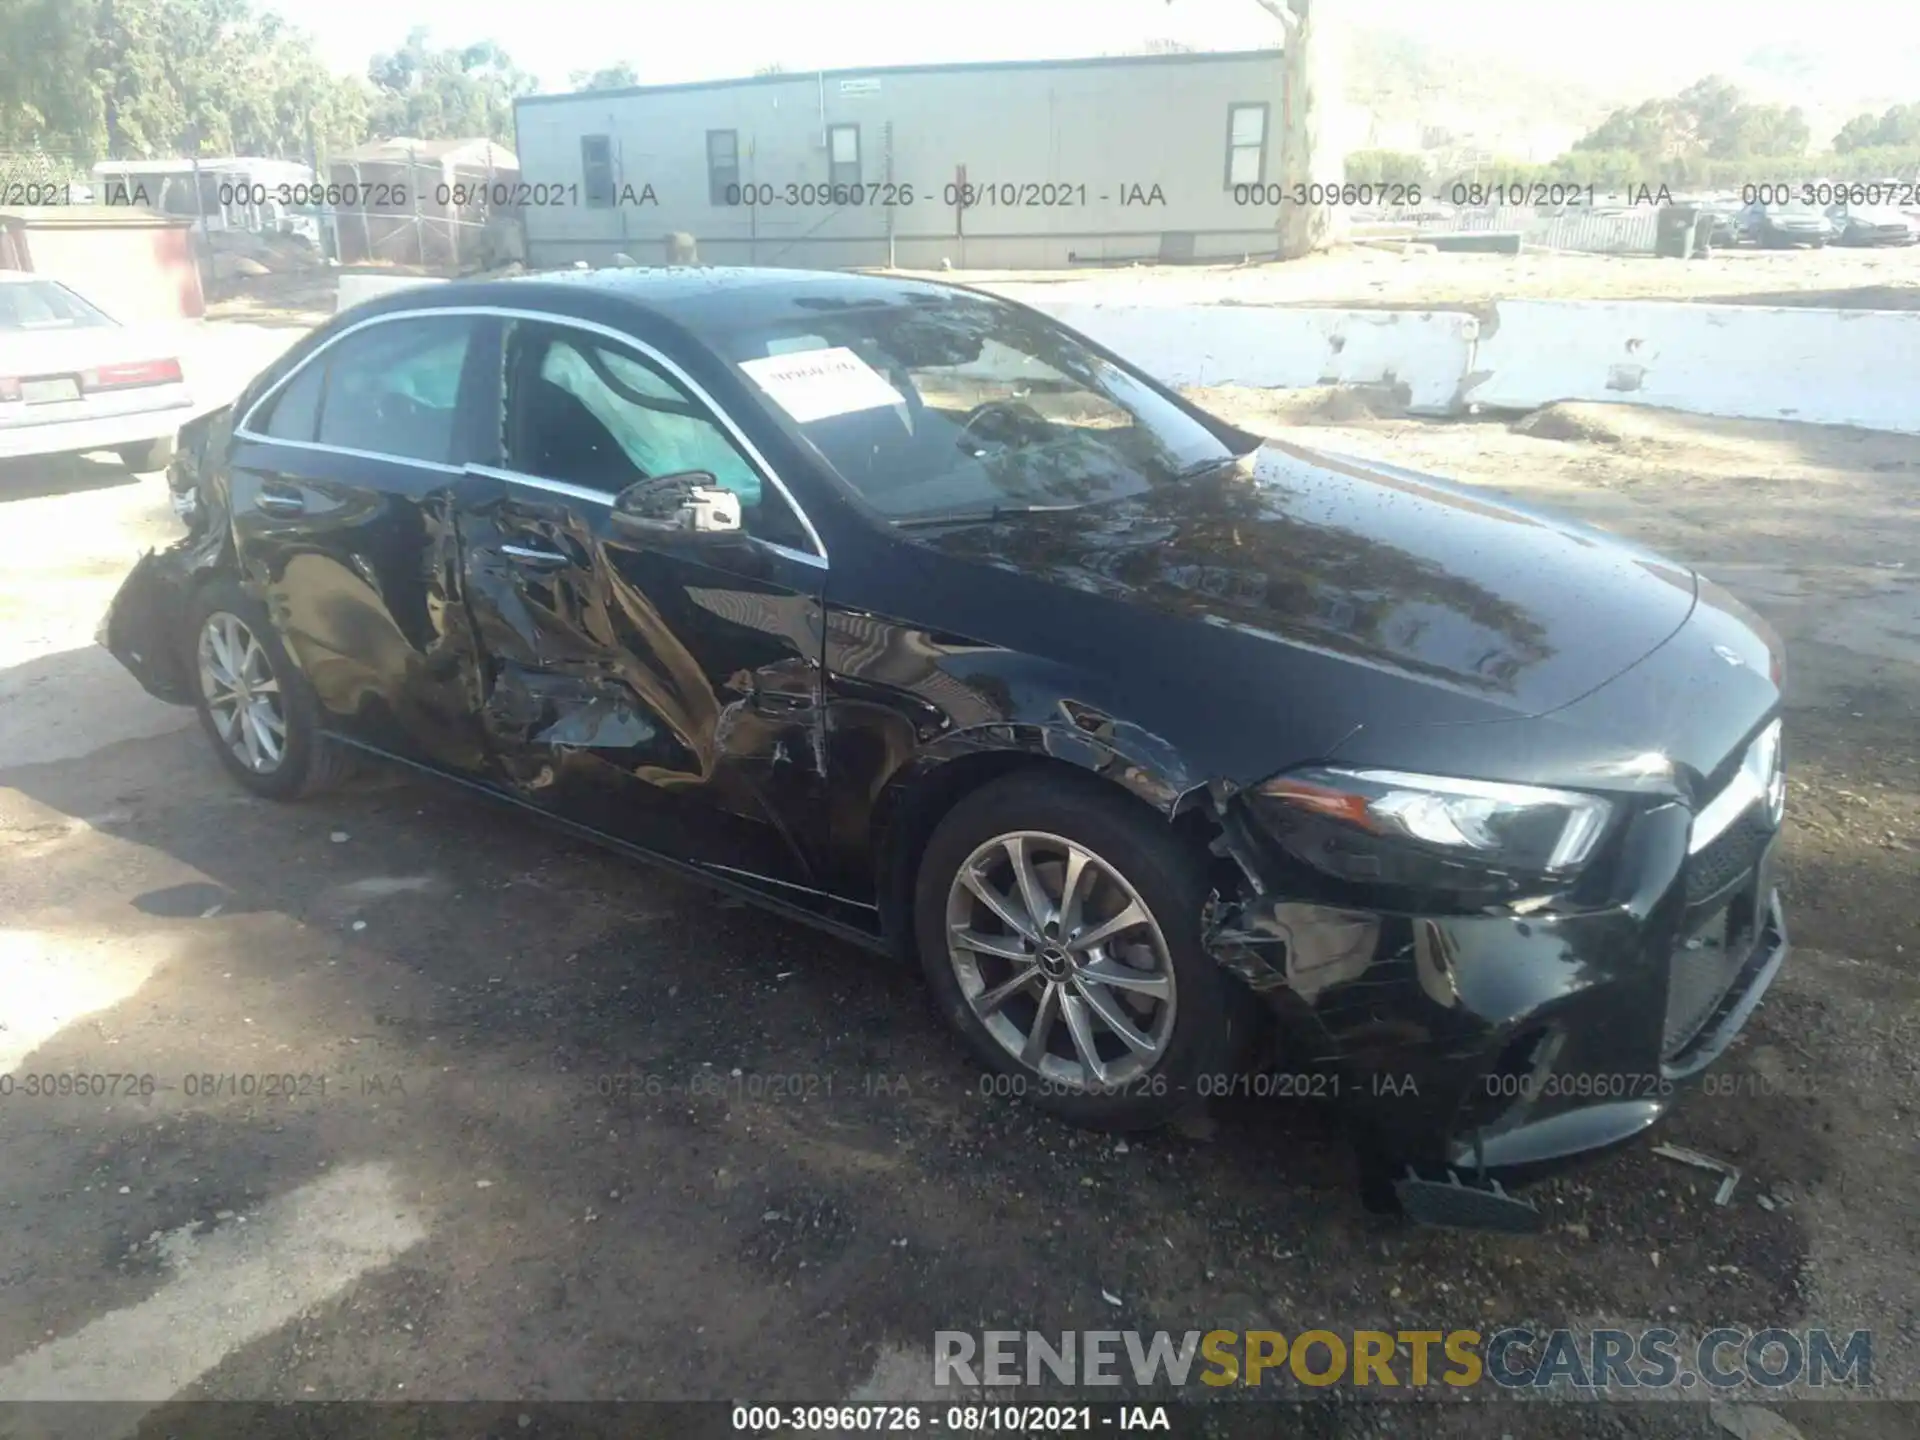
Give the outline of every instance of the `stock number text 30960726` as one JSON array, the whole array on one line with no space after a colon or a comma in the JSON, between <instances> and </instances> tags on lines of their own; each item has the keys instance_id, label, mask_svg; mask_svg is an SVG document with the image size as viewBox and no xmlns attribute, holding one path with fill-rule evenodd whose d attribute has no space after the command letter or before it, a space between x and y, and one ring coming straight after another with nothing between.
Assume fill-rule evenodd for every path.
<instances>
[{"instance_id":1,"label":"stock number text 30960726","mask_svg":"<svg viewBox=\"0 0 1920 1440\"><path fill-rule=\"evenodd\" d=\"M1111 203L1123 208L1168 204L1163 186L1144 182L1117 182L1101 185L1063 181L955 181L934 188L909 182L860 183L764 182L726 185L720 195L725 206L769 209L782 207L909 208L920 205L957 209L992 208L1076 208Z\"/></svg>"}]
</instances>

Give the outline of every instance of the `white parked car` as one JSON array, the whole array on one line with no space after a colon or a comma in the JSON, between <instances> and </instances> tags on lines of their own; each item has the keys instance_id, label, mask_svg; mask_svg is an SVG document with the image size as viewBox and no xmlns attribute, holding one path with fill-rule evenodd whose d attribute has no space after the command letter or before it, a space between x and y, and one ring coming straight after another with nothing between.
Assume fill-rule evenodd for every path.
<instances>
[{"instance_id":1,"label":"white parked car","mask_svg":"<svg viewBox=\"0 0 1920 1440\"><path fill-rule=\"evenodd\" d=\"M33 273L0 270L0 459L112 450L133 471L163 470L170 461L176 432L192 409L175 340L117 322L62 283Z\"/></svg>"}]
</instances>

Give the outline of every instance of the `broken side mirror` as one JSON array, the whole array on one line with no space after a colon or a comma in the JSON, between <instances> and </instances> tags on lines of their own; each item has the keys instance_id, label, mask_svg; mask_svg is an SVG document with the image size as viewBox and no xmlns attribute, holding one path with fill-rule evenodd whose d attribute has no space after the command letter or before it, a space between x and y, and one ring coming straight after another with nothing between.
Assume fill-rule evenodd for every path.
<instances>
[{"instance_id":1,"label":"broken side mirror","mask_svg":"<svg viewBox=\"0 0 1920 1440\"><path fill-rule=\"evenodd\" d=\"M711 472L689 471L638 481L614 497L611 519L617 528L636 534L690 533L695 534L733 534L743 529L739 495L719 486Z\"/></svg>"}]
</instances>

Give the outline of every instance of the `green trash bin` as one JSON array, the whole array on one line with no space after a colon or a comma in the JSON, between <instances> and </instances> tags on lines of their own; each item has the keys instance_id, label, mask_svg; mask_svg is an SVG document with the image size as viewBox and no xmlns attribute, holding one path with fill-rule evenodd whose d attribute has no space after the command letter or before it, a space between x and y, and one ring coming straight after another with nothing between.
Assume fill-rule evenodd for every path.
<instances>
[{"instance_id":1,"label":"green trash bin","mask_svg":"<svg viewBox=\"0 0 1920 1440\"><path fill-rule=\"evenodd\" d=\"M1660 208L1657 217L1655 254L1665 258L1690 258L1694 252L1702 213L1698 206L1668 205Z\"/></svg>"}]
</instances>

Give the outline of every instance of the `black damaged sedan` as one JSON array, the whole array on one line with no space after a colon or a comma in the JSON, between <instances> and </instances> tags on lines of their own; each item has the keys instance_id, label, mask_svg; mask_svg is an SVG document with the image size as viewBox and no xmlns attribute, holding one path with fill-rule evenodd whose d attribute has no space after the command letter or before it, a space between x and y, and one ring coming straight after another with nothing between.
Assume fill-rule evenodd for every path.
<instances>
[{"instance_id":1,"label":"black damaged sedan","mask_svg":"<svg viewBox=\"0 0 1920 1440\"><path fill-rule=\"evenodd\" d=\"M962 288L847 275L689 268L427 286L350 309L295 347L226 409L189 425L170 482L189 537L137 565L107 618L102 638L152 694L196 707L216 754L240 785L272 799L314 794L365 754L406 762L922 967L939 1011L981 1062L1051 1112L1094 1127L1151 1127L1222 1091L1327 1096L1348 1117L1370 1198L1428 1219L1525 1226L1531 1212L1502 1182L1643 1134L1743 1025L1788 949L1769 865L1782 816L1781 649L1765 624L1694 571L1605 535L1418 474L1243 433L1034 310Z\"/></svg>"}]
</instances>

